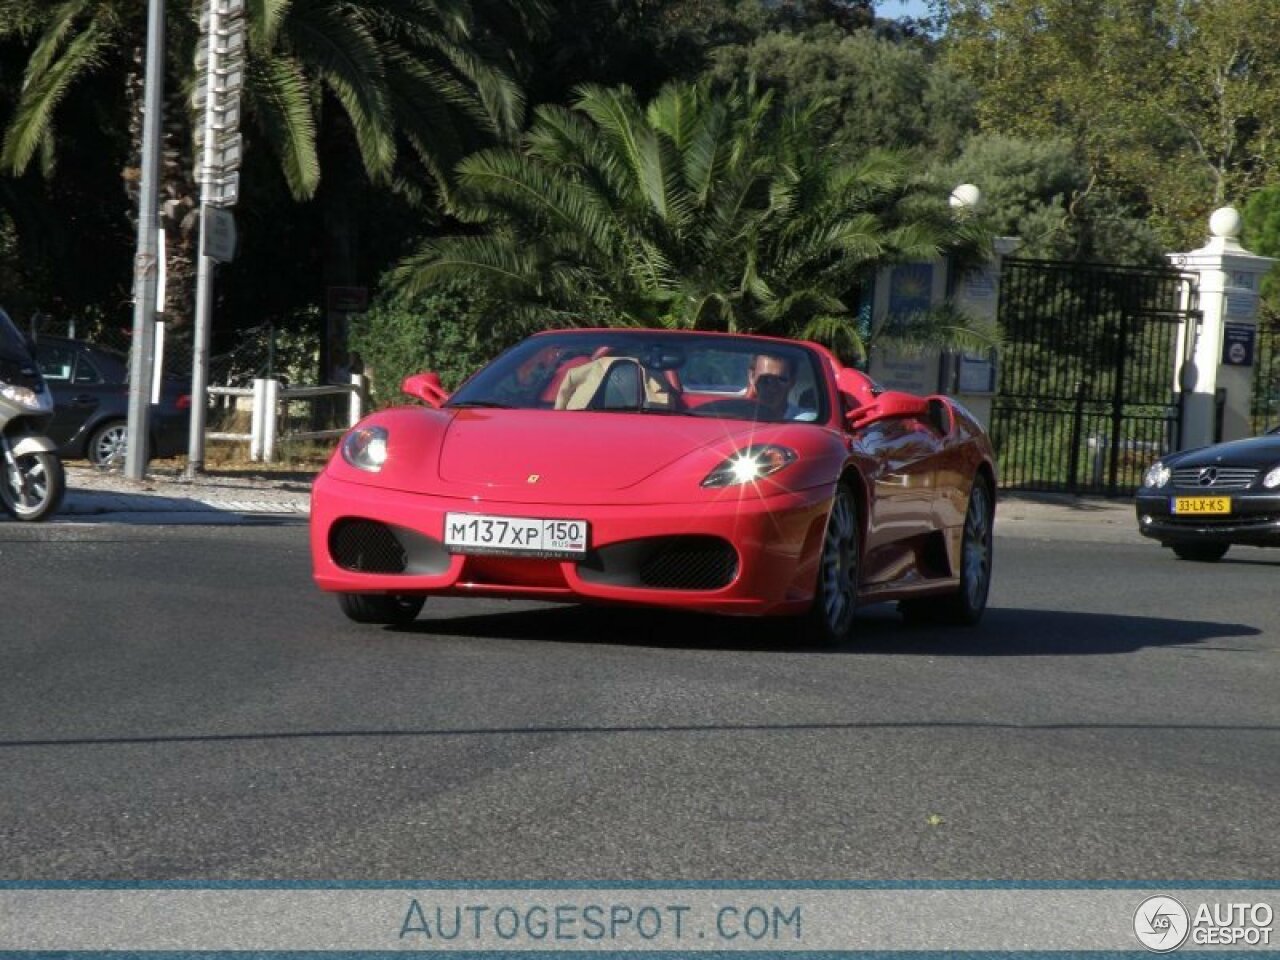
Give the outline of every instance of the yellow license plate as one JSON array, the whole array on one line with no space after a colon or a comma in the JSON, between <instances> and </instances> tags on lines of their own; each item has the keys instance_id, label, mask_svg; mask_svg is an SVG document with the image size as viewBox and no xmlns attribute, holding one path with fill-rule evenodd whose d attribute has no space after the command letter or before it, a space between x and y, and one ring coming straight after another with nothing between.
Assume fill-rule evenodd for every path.
<instances>
[{"instance_id":1,"label":"yellow license plate","mask_svg":"<svg viewBox=\"0 0 1280 960\"><path fill-rule=\"evenodd\" d=\"M1230 514L1231 510L1231 497L1174 497L1172 505L1173 513L1183 515Z\"/></svg>"}]
</instances>

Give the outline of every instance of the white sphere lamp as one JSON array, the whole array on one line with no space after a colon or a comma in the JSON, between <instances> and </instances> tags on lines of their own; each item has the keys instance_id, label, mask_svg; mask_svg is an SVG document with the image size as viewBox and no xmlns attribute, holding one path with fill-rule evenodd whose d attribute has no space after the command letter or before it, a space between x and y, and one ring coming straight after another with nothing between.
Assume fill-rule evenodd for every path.
<instances>
[{"instance_id":1,"label":"white sphere lamp","mask_svg":"<svg viewBox=\"0 0 1280 960\"><path fill-rule=\"evenodd\" d=\"M953 189L949 198L949 205L958 212L968 212L976 209L980 202L982 197L980 189L972 183L963 183Z\"/></svg>"}]
</instances>

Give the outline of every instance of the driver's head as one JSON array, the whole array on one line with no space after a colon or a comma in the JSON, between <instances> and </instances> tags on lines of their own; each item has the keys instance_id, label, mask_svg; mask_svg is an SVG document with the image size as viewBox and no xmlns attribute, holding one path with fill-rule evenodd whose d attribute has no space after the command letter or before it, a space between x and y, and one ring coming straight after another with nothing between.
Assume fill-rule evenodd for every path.
<instances>
[{"instance_id":1,"label":"driver's head","mask_svg":"<svg viewBox=\"0 0 1280 960\"><path fill-rule=\"evenodd\" d=\"M768 410L782 414L786 409L789 395L794 379L794 372L790 360L780 356L762 353L754 356L749 371L749 393L757 398L760 404Z\"/></svg>"}]
</instances>

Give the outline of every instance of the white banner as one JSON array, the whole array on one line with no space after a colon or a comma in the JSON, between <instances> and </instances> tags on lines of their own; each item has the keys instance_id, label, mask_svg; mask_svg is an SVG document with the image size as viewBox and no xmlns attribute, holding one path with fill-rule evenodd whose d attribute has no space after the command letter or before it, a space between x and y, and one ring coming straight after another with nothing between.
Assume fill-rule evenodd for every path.
<instances>
[{"instance_id":1,"label":"white banner","mask_svg":"<svg viewBox=\"0 0 1280 960\"><path fill-rule=\"evenodd\" d=\"M412 887L298 885L126 886L122 888L8 883L0 887L0 951L525 951L585 953L618 951L759 952L968 951L1022 953L1033 951L1275 951L1273 907L1280 904L1280 885L1270 888L1131 888L1057 887L823 885L770 887L721 885L522 886L489 888L447 884Z\"/></svg>"}]
</instances>

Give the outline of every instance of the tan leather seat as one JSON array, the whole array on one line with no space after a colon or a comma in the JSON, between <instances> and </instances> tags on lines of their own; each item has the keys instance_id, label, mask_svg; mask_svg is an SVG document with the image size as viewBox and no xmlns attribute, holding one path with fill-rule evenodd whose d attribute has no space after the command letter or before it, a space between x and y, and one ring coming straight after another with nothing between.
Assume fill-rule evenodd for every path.
<instances>
[{"instance_id":1,"label":"tan leather seat","mask_svg":"<svg viewBox=\"0 0 1280 960\"><path fill-rule=\"evenodd\" d=\"M619 362L640 366L633 358L610 356L604 356L569 370L561 383L555 399L554 408L560 410L584 410L592 407L611 368ZM646 406L667 409L673 408L676 403L675 396L669 383L640 367L644 378L645 398Z\"/></svg>"}]
</instances>

